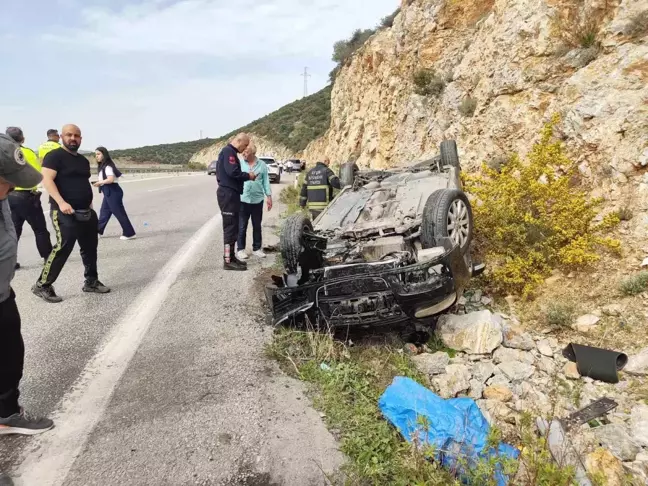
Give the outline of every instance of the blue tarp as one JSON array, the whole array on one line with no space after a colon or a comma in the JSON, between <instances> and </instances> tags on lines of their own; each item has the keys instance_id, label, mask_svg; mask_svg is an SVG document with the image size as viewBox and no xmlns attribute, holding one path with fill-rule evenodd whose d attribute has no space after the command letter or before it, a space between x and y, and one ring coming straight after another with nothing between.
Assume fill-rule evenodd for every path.
<instances>
[{"instance_id":1,"label":"blue tarp","mask_svg":"<svg viewBox=\"0 0 648 486\"><path fill-rule=\"evenodd\" d=\"M461 467L464 463L469 467L479 461L497 455L503 458L517 459L519 452L516 448L506 444L499 444L498 450L490 449L486 450L490 426L473 399L468 398L444 399L411 379L397 376L379 400L379 407L386 419L394 425L408 442L412 442L414 437L418 437L417 443L432 447L436 455L435 460L450 470L457 471L461 477ZM499 468L496 474L498 486L507 486L508 480ZM457 465L457 458L464 461Z\"/></svg>"}]
</instances>

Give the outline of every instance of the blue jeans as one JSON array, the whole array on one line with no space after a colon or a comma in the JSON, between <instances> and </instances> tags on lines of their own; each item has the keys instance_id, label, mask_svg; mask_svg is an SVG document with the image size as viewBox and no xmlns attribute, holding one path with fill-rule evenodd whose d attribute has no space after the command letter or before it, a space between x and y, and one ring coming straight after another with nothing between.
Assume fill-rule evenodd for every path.
<instances>
[{"instance_id":1,"label":"blue jeans","mask_svg":"<svg viewBox=\"0 0 648 486\"><path fill-rule=\"evenodd\" d=\"M103 235L105 229L112 215L114 215L122 227L123 236L130 237L135 236L135 231L127 215L123 202L123 191L117 182L112 184L107 184L101 187L101 191L104 197L100 212L98 224L98 230L99 234Z\"/></svg>"},{"instance_id":2,"label":"blue jeans","mask_svg":"<svg viewBox=\"0 0 648 486\"><path fill-rule=\"evenodd\" d=\"M253 251L261 250L262 244L262 226L263 202L256 204L250 204L241 202L241 207L239 215L239 235L237 245L237 249L240 251L246 249L246 237L249 219L252 218L253 236Z\"/></svg>"}]
</instances>

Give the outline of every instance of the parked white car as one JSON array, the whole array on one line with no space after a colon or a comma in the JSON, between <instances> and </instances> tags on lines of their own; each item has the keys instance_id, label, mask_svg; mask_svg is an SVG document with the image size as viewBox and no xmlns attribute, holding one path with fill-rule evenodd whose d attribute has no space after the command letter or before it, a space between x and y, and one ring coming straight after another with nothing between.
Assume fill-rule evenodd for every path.
<instances>
[{"instance_id":1,"label":"parked white car","mask_svg":"<svg viewBox=\"0 0 648 486\"><path fill-rule=\"evenodd\" d=\"M270 182L280 183L283 170L277 161L272 157L261 156L257 158L267 164Z\"/></svg>"}]
</instances>

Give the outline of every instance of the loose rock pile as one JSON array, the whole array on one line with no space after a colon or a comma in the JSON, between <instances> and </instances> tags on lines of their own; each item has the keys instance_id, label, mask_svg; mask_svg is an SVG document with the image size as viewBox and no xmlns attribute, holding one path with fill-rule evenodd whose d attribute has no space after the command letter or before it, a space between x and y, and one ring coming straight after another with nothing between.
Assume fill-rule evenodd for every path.
<instances>
[{"instance_id":1,"label":"loose rock pile","mask_svg":"<svg viewBox=\"0 0 648 486\"><path fill-rule=\"evenodd\" d=\"M425 352L413 358L418 368L430 377L433 390L444 398L466 396L474 399L490 423L495 424L506 434L513 434L524 412L547 418L563 418L602 397L610 397L619 404L618 408L604 417L602 426L593 428L587 424L570 430L570 439L591 474L602 471L610 486L624 484L624 477L631 473L640 484L648 484L648 406L635 402L628 392L632 382L623 379L615 385L595 381L587 377L581 377L576 365L562 356L562 351L568 343L560 343L554 338L543 336L533 336L521 328L516 318L477 309L488 299L480 295L462 299L460 303L468 309L466 315L443 315L438 319L436 337L452 352ZM648 376L648 348L636 357L631 357L627 372L639 376ZM582 324L593 325L591 320Z\"/></svg>"}]
</instances>

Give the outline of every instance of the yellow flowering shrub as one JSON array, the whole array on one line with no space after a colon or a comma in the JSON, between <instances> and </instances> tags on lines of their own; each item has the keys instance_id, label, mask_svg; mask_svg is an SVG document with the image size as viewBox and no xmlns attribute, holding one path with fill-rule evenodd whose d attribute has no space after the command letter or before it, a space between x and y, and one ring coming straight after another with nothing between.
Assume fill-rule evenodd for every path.
<instances>
[{"instance_id":1,"label":"yellow flowering shrub","mask_svg":"<svg viewBox=\"0 0 648 486\"><path fill-rule=\"evenodd\" d=\"M575 184L578 174L576 164L567 157L560 142L553 139L553 130L559 118L556 116L543 128L540 141L534 145L525 162L515 155L498 170L483 165L481 173L464 176L466 191L474 197L475 242L477 250L486 258L493 287L498 291L529 296L555 268L571 270L584 268L598 261L600 249L619 250L620 242L607 236L607 232L619 223L619 216L615 213L608 215L599 223L593 222L601 207L602 200L589 198L587 192Z\"/></svg>"}]
</instances>

